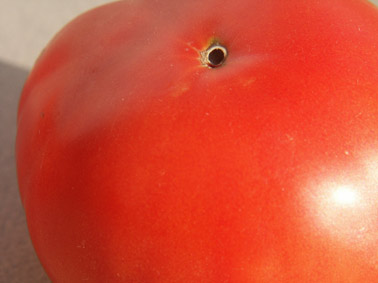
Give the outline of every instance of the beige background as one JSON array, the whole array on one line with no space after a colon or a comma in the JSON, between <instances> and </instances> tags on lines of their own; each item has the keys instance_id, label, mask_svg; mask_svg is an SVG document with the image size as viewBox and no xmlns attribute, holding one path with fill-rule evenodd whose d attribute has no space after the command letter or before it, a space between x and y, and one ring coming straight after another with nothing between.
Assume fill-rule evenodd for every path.
<instances>
[{"instance_id":1,"label":"beige background","mask_svg":"<svg viewBox=\"0 0 378 283\"><path fill-rule=\"evenodd\" d=\"M14 143L16 131L16 115L18 98L24 81L36 58L52 36L67 22L80 13L92 7L109 2L104 0L0 0L0 130L0 283L41 283L49 281L38 261L29 239L23 210L19 199L17 185L14 157ZM371 1L378 4L378 0Z\"/></svg>"},{"instance_id":2,"label":"beige background","mask_svg":"<svg viewBox=\"0 0 378 283\"><path fill-rule=\"evenodd\" d=\"M14 64L17 66L29 69L40 52L51 38L61 27L75 16L83 12L92 7L113 1L99 0L4 0L0 0L0 60Z\"/></svg>"}]
</instances>

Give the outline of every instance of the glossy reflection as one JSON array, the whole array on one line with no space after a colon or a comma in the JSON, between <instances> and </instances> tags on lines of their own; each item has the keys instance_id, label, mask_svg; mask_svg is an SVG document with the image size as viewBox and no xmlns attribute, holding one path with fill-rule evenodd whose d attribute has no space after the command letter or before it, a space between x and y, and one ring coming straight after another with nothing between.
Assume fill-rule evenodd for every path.
<instances>
[{"instance_id":1,"label":"glossy reflection","mask_svg":"<svg viewBox=\"0 0 378 283\"><path fill-rule=\"evenodd\" d=\"M358 192L351 186L345 185L346 186L341 186L336 188L332 194L331 202L332 201L336 204L334 205L343 206L347 207L345 206L351 207L357 205L360 199Z\"/></svg>"},{"instance_id":2,"label":"glossy reflection","mask_svg":"<svg viewBox=\"0 0 378 283\"><path fill-rule=\"evenodd\" d=\"M356 162L357 165L351 170L339 171L339 174L331 174L326 178L328 181L312 186L311 205L310 209L314 222L314 226L317 231L329 236L329 237L347 245L354 243L354 247L370 245L376 241L378 233L377 223L378 221L378 212L377 208L378 196L378 155L369 154L369 157L362 159L362 162Z\"/></svg>"}]
</instances>

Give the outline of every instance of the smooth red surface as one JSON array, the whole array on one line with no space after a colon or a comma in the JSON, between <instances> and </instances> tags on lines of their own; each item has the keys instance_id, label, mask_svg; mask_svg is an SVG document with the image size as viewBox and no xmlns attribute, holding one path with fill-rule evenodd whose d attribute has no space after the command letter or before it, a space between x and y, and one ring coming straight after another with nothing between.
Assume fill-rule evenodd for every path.
<instances>
[{"instance_id":1,"label":"smooth red surface","mask_svg":"<svg viewBox=\"0 0 378 283\"><path fill-rule=\"evenodd\" d=\"M43 265L53 282L315 282L378 282L378 10L364 0L317 0L147 1L120 1L93 10L72 21L54 38L38 60L26 84L21 98L18 119L17 154L19 185L33 243ZM201 65L198 55L215 36L228 49L229 55L223 67L212 70Z\"/></svg>"}]
</instances>

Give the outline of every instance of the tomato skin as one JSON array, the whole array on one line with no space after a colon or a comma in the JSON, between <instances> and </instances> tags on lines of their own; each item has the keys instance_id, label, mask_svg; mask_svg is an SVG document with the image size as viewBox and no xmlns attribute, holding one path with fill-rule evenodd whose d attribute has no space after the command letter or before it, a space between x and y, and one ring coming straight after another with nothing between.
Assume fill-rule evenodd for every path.
<instances>
[{"instance_id":1,"label":"tomato skin","mask_svg":"<svg viewBox=\"0 0 378 283\"><path fill-rule=\"evenodd\" d=\"M47 273L54 282L249 282L376 282L378 275L378 125L378 12L370 3L355 0L229 1L202 0L196 1L119 1L92 10L69 23L50 43L38 60L26 83L20 100L16 149L19 185L31 237L37 253ZM223 66L213 69L200 65L199 54L214 38L225 46L229 54Z\"/></svg>"}]
</instances>

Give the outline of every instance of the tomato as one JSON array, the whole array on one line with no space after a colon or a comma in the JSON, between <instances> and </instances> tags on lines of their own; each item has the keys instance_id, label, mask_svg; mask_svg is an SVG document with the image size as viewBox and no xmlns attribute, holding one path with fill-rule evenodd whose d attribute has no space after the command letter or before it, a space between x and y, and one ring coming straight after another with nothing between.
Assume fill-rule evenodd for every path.
<instances>
[{"instance_id":1,"label":"tomato","mask_svg":"<svg viewBox=\"0 0 378 283\"><path fill-rule=\"evenodd\" d=\"M19 106L16 150L19 186L33 244L44 268L53 282L378 282L378 10L366 1L348 0L313 0L155 1L140 1L118 1L92 10L76 18L54 37L37 61L24 87Z\"/></svg>"}]
</instances>

